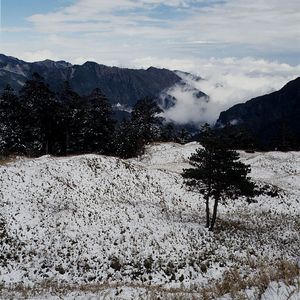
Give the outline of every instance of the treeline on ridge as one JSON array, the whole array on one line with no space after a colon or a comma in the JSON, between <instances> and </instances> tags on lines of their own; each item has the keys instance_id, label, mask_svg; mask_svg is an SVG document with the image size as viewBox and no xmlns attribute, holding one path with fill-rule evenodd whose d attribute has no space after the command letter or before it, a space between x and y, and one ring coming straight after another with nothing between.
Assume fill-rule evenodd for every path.
<instances>
[{"instance_id":1,"label":"treeline on ridge","mask_svg":"<svg viewBox=\"0 0 300 300\"><path fill-rule=\"evenodd\" d=\"M146 144L155 141L174 141L183 143L188 141L188 133L182 129L178 133L171 124L166 124L159 114L161 110L154 99L150 98L140 99L133 108L130 119L118 124L114 118L114 112L106 96L98 89L93 90L88 96L80 96L73 90L68 82L63 82L59 93L54 93L45 83L43 78L35 72L18 94L8 85L0 97L0 155L5 156L13 154L32 156L37 156L49 154L54 155L67 155L87 153L94 153L118 156L124 158L133 157L142 153Z\"/></svg>"},{"instance_id":2,"label":"treeline on ridge","mask_svg":"<svg viewBox=\"0 0 300 300\"><path fill-rule=\"evenodd\" d=\"M81 96L74 91L68 82L62 82L60 91L56 93L52 91L39 74L34 73L31 79L27 81L18 94L8 85L0 97L0 156L18 155L37 156L49 154L61 156L88 153L93 153L116 156L123 158L135 157L143 153L146 144L153 142L172 142L185 143L193 140L201 142L201 133L192 136L186 129L166 122L160 115L162 111L154 98L146 97L137 102L133 108L129 118L118 123L115 119L114 111L108 99L99 89L94 89L88 96ZM267 144L248 129L227 124L223 127L214 129L221 140L229 149L250 150L248 151L261 150L265 151L276 150L286 151L295 150L300 150L300 140L290 134L287 126L281 126L283 130L277 130L274 138Z\"/></svg>"}]
</instances>

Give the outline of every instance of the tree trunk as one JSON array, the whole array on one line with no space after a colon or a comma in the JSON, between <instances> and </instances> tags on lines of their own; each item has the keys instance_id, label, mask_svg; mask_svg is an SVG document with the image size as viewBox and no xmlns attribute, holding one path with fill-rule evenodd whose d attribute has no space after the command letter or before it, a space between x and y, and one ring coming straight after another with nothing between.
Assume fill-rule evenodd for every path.
<instances>
[{"instance_id":1,"label":"tree trunk","mask_svg":"<svg viewBox=\"0 0 300 300\"><path fill-rule=\"evenodd\" d=\"M213 213L212 220L210 226L209 231L213 231L216 220L217 215L217 211L219 199L215 199L214 207L213 209Z\"/></svg>"},{"instance_id":2,"label":"tree trunk","mask_svg":"<svg viewBox=\"0 0 300 300\"><path fill-rule=\"evenodd\" d=\"M209 195L207 195L206 197L205 195L206 207L206 226L204 227L209 228L210 224L210 218L209 203Z\"/></svg>"}]
</instances>

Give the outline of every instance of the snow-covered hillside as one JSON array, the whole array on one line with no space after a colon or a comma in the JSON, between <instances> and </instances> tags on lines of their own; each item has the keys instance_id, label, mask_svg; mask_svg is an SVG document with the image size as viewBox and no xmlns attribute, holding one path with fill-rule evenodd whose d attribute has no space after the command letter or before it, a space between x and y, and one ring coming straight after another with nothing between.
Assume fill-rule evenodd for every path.
<instances>
[{"instance_id":1,"label":"snow-covered hillside","mask_svg":"<svg viewBox=\"0 0 300 300\"><path fill-rule=\"evenodd\" d=\"M47 156L36 159L21 158L0 167L0 280L3 298L13 295L17 298L25 295L39 299L52 296L69 294L72 300L78 294L85 300L88 294L96 299L141 299L162 293L169 296L184 292L184 298L204 299L203 286L212 286L235 269L241 278L249 278L267 266L271 267L287 261L294 266L299 258L300 201L300 152L241 154L241 159L252 165L252 177L257 181L269 184L278 196L258 196L251 205L241 199L220 208L219 219L216 232L210 233L204 227L204 213L203 200L196 194L186 190L179 172L188 165L188 157L199 145L192 143L183 146L170 143L149 146L143 158L127 160L91 155L57 158ZM287 290L295 291L293 285Z\"/></svg>"}]
</instances>

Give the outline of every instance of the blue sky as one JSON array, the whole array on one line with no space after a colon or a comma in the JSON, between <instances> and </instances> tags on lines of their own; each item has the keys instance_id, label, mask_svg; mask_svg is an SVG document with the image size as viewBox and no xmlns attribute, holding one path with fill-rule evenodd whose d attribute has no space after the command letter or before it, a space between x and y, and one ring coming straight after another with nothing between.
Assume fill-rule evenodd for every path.
<instances>
[{"instance_id":1,"label":"blue sky","mask_svg":"<svg viewBox=\"0 0 300 300\"><path fill-rule=\"evenodd\" d=\"M152 58L157 61L186 59L193 60L216 58L223 59L230 57L241 59L248 57L297 65L299 64L300 34L300 0L254 0L250 1L242 0L118 0L109 1L88 0L1 0L1 37L0 52L27 60L62 59L81 64L86 60L95 60L101 63L124 65L131 65L135 62Z\"/></svg>"},{"instance_id":2,"label":"blue sky","mask_svg":"<svg viewBox=\"0 0 300 300\"><path fill-rule=\"evenodd\" d=\"M50 11L58 9L63 5L67 3L66 1L56 0L45 1L37 0L1 0L2 8L2 26L27 26L29 25L26 19L30 15L38 13L46 13Z\"/></svg>"}]
</instances>

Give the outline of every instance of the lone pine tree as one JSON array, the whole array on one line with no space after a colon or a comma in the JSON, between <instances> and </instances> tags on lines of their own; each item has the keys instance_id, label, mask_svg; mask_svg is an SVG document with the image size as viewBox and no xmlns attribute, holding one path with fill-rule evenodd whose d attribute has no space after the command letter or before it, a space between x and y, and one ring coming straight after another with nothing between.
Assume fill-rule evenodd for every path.
<instances>
[{"instance_id":1,"label":"lone pine tree","mask_svg":"<svg viewBox=\"0 0 300 300\"><path fill-rule=\"evenodd\" d=\"M192 154L190 158L190 163L193 168L185 169L182 174L185 179L185 183L193 190L197 191L204 196L206 207L206 226L211 231L213 230L215 225L217 214L218 205L220 201L226 202L229 198L234 199L240 196L253 196L254 192L254 185L247 176L251 171L249 166L239 161L239 155L236 151L228 149L220 137L206 124L202 128L200 141L203 147L196 150L196 153ZM213 198L214 202L212 218L210 216L210 202Z\"/></svg>"}]
</instances>

